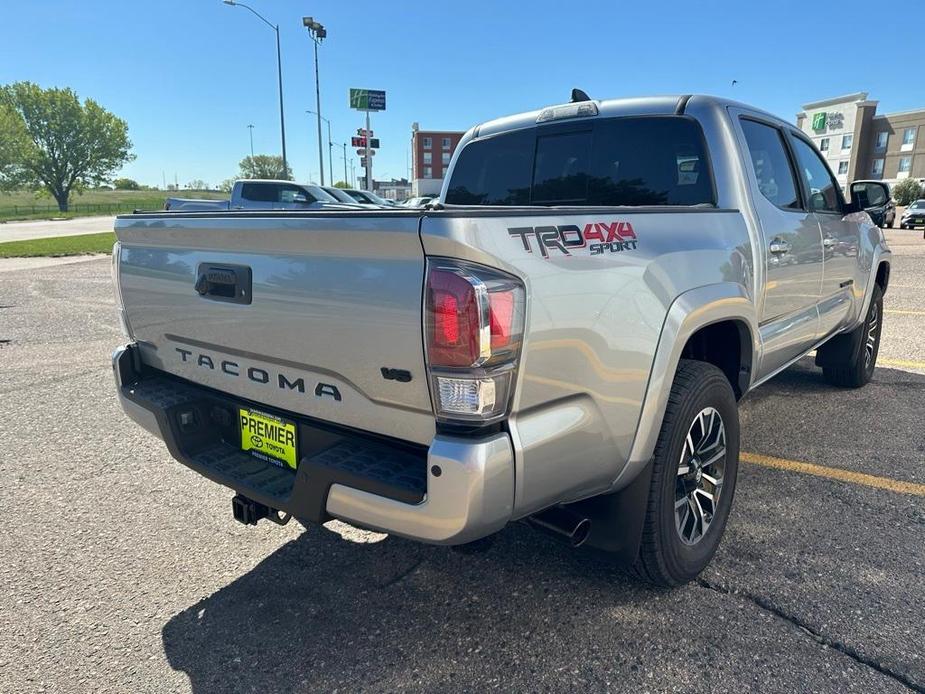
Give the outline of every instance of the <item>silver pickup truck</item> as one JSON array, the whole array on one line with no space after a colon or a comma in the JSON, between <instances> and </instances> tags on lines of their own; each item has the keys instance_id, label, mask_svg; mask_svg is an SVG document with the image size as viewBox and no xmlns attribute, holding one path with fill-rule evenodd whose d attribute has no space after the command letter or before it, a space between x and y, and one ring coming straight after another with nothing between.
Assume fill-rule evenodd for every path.
<instances>
[{"instance_id":1,"label":"silver pickup truck","mask_svg":"<svg viewBox=\"0 0 925 694\"><path fill-rule=\"evenodd\" d=\"M312 184L300 184L285 180L261 179L241 179L234 182L229 200L218 200L171 197L165 200L164 209L174 211L218 211L256 209L291 210L320 210L331 206L340 207L342 202L319 186Z\"/></svg>"},{"instance_id":2,"label":"silver pickup truck","mask_svg":"<svg viewBox=\"0 0 925 694\"><path fill-rule=\"evenodd\" d=\"M128 343L112 357L119 397L127 415L164 440L173 458L236 492L231 506L237 521L341 521L430 543L475 546L519 518L570 542L607 550L629 563L643 579L668 586L691 580L708 564L721 538L735 491L740 441L737 400L812 350L825 378L838 386L860 387L871 379L877 357L891 257L882 234L856 199L847 202L824 161L804 134L783 120L745 105L704 95L568 103L481 124L466 133L451 163L439 201L424 209L303 212L139 213L118 217L113 262L119 313Z\"/></svg>"}]
</instances>

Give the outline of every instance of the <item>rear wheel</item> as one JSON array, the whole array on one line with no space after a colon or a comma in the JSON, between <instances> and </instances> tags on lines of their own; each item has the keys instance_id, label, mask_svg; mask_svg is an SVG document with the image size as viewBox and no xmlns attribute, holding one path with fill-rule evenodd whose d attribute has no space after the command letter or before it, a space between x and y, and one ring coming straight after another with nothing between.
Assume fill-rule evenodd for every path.
<instances>
[{"instance_id":1,"label":"rear wheel","mask_svg":"<svg viewBox=\"0 0 925 694\"><path fill-rule=\"evenodd\" d=\"M688 582L698 575L712 559L724 531L735 489L739 448L739 421L734 393L724 374L712 364L682 359L674 381L654 456L652 478L640 551L634 569L641 578L658 585L675 586Z\"/></svg>"},{"instance_id":2,"label":"rear wheel","mask_svg":"<svg viewBox=\"0 0 925 694\"><path fill-rule=\"evenodd\" d=\"M866 385L871 379L873 375L879 350L879 345L882 328L882 291L878 285L874 285L873 293L865 321L856 330L856 334L852 336L852 342L857 346L844 363L834 363L823 367L823 376L830 383L837 386L855 388Z\"/></svg>"}]
</instances>

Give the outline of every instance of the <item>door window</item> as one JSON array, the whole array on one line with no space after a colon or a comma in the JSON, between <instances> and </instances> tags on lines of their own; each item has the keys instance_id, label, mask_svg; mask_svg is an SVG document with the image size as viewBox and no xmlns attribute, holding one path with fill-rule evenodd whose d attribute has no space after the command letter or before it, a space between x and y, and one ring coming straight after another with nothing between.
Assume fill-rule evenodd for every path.
<instances>
[{"instance_id":1,"label":"door window","mask_svg":"<svg viewBox=\"0 0 925 694\"><path fill-rule=\"evenodd\" d=\"M813 147L801 138L793 136L791 139L796 156L799 171L805 187L809 193L810 207L814 212L840 212L841 206L837 183L823 160Z\"/></svg>"},{"instance_id":2,"label":"door window","mask_svg":"<svg viewBox=\"0 0 925 694\"><path fill-rule=\"evenodd\" d=\"M256 202L279 202L279 185L271 183L244 183L242 186L241 197L246 200Z\"/></svg>"},{"instance_id":3,"label":"door window","mask_svg":"<svg viewBox=\"0 0 925 694\"><path fill-rule=\"evenodd\" d=\"M316 198L306 190L301 187L293 185L280 185L279 202L284 203L308 203L315 202Z\"/></svg>"},{"instance_id":4,"label":"door window","mask_svg":"<svg viewBox=\"0 0 925 694\"><path fill-rule=\"evenodd\" d=\"M792 170L781 133L778 129L749 119L742 119L741 124L747 143L753 170L755 174L760 192L775 205L782 208L799 209L800 203Z\"/></svg>"}]
</instances>

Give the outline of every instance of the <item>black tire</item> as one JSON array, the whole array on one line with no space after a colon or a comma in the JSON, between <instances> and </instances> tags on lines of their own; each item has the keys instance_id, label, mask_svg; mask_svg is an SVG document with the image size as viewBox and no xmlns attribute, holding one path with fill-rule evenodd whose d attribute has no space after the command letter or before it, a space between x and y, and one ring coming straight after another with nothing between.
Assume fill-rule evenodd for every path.
<instances>
[{"instance_id":1,"label":"black tire","mask_svg":"<svg viewBox=\"0 0 925 694\"><path fill-rule=\"evenodd\" d=\"M852 336L852 343L856 345L846 362L842 364L832 364L823 367L823 375L826 381L835 386L850 388L858 388L867 384L871 379L875 369L883 323L882 292L878 285L874 285L873 293L867 315L864 321L856 330L856 334ZM872 339L872 348L868 349L868 334Z\"/></svg>"},{"instance_id":2,"label":"black tire","mask_svg":"<svg viewBox=\"0 0 925 694\"><path fill-rule=\"evenodd\" d=\"M633 567L636 574L645 581L662 586L677 586L693 580L710 562L721 540L734 496L739 452L739 422L735 395L725 375L716 367L705 362L681 360L672 387L662 426L655 449L651 484L639 555ZM688 434L698 428L702 431L706 425L698 424L699 414L711 408L719 414L725 437L725 455L721 486L707 526L699 539L692 544L682 538L686 525L682 528L678 517L684 513L684 505L676 509L676 503L682 504L689 475L682 475L679 462L689 449L687 445ZM701 483L701 469L698 461L695 485ZM702 508L700 514L702 528L707 514ZM698 521L695 513L693 521L695 529ZM694 468L692 459L686 468ZM704 471L703 478L710 479Z\"/></svg>"}]
</instances>

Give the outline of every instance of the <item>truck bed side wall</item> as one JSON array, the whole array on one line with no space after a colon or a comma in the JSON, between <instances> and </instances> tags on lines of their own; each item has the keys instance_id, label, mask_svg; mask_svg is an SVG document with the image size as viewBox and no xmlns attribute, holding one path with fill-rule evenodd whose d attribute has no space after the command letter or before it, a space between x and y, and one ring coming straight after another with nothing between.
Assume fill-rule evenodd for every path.
<instances>
[{"instance_id":1,"label":"truck bed side wall","mask_svg":"<svg viewBox=\"0 0 925 694\"><path fill-rule=\"evenodd\" d=\"M751 248L745 222L735 210L696 209L632 211L617 208L601 212L551 210L548 214L525 213L493 216L488 212L433 213L422 221L422 240L427 256L453 256L498 267L524 279L528 293L525 343L510 426L516 452L515 511L522 516L558 501L577 499L610 487L621 474L629 458L652 371L654 357L670 306L681 293L696 287L718 284L734 285L740 295L751 292L753 273ZM565 253L555 248L540 249L535 233L522 235L520 229L573 225L581 230L619 223L626 239L630 228L636 241L592 256L591 242Z\"/></svg>"}]
</instances>

